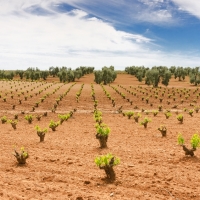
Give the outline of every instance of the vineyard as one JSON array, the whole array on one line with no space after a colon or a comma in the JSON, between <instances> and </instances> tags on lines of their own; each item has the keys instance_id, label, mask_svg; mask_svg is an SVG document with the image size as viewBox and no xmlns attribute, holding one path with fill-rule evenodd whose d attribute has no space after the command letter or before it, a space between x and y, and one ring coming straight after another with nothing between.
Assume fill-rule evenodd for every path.
<instances>
[{"instance_id":1,"label":"vineyard","mask_svg":"<svg viewBox=\"0 0 200 200\"><path fill-rule=\"evenodd\" d=\"M200 200L200 151L197 147L200 141L198 135L200 131L199 123L200 119L200 90L198 86L192 86L187 78L181 81L171 79L168 86L159 85L158 87L147 86L143 82L139 82L135 77L128 74L119 74L112 84L103 85L94 83L94 74L87 74L75 82L63 83L49 78L45 81L0 80L0 132L1 136L0 193L0 199L20 200L24 199L31 200L51 200L55 199L64 200L94 200L125 199L152 200L156 199L163 200L169 199L180 200ZM113 164L114 176L111 181L99 163L102 155L109 155ZM24 156L21 163L16 159L21 151ZM102 135L106 135L105 141L101 142ZM184 148L193 153L187 154ZM197 146L192 146L196 142Z\"/></svg>"}]
</instances>

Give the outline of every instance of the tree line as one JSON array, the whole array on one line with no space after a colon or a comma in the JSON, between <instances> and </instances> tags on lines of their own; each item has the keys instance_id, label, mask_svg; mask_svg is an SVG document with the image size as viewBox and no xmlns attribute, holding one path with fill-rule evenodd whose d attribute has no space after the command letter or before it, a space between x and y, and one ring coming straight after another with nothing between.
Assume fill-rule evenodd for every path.
<instances>
[{"instance_id":1,"label":"tree line","mask_svg":"<svg viewBox=\"0 0 200 200\"><path fill-rule=\"evenodd\" d=\"M34 81L39 80L41 79L46 80L48 76L57 77L59 78L60 82L73 82L77 79L79 79L86 74L88 74L93 73L94 69L94 67L86 67L82 66L77 68L74 70L70 69L72 68L62 67L55 67L51 66L53 67L49 67L49 70L40 70L40 69L36 67L37 68L30 67L25 70L11 70L13 71L0 70L0 79L7 79L11 80L15 77L13 76L19 76L21 80L24 79Z\"/></svg>"},{"instance_id":2,"label":"tree line","mask_svg":"<svg viewBox=\"0 0 200 200\"><path fill-rule=\"evenodd\" d=\"M19 76L21 80L24 79L34 81L39 80L41 79L46 80L48 76L57 77L59 78L60 82L73 82L77 79L80 79L83 75L94 73L95 78L94 81L98 84L102 84L100 83L107 84L112 83L116 78L118 73L114 70L114 66L107 67L105 66L101 69L103 70L98 70L94 71L94 67L87 67L81 66L73 70L64 66L62 67L55 67L51 66L50 68L49 66L49 70L41 70L38 68L29 67L27 70L3 71L0 71L0 79L7 79L11 80L13 79L15 75Z\"/></svg>"},{"instance_id":3,"label":"tree line","mask_svg":"<svg viewBox=\"0 0 200 200\"><path fill-rule=\"evenodd\" d=\"M200 67L190 68L192 67L185 67L187 68L182 67L178 67L172 66L169 68L168 68L164 66L155 66L151 68L147 68L143 66L129 66L131 67L126 67L125 70L127 73L132 75L136 77L139 82L145 81L145 84L150 85L151 85L154 87L158 87L159 82L160 83L166 86L168 85L170 80L172 76L180 81L185 80L185 76L189 76L190 83L195 85L196 87L199 83L200 85Z\"/></svg>"},{"instance_id":4,"label":"tree line","mask_svg":"<svg viewBox=\"0 0 200 200\"><path fill-rule=\"evenodd\" d=\"M0 70L0 79L7 79L12 80L16 74L21 78L19 79L24 79L33 81L42 79L46 80L48 76L57 77L59 78L60 82L73 82L77 79L79 79L83 76L87 74L94 73L94 81L98 84L103 84L105 85L114 82L117 77L117 73L114 68L114 66L107 67L105 66L100 70L94 70L94 67L89 67L81 66L73 70L64 66L62 67L55 67L51 66L48 70L41 70L37 68L30 67L26 70L14 70L10 71ZM185 80L185 76L189 76L190 83L196 86L200 83L200 67L190 68L192 67L179 67L171 66L170 68L163 66L155 66L151 68L146 67L142 66L131 66L125 68L125 72L132 75L136 77L139 82L144 81L146 85L151 85L157 88L159 83L167 86L172 76L180 81Z\"/></svg>"}]
</instances>

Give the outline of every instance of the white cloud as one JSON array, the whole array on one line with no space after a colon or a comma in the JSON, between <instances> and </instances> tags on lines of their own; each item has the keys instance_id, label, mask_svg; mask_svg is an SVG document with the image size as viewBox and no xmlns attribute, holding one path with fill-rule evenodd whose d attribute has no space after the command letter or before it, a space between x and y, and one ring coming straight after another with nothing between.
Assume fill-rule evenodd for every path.
<instances>
[{"instance_id":1,"label":"white cloud","mask_svg":"<svg viewBox=\"0 0 200 200\"><path fill-rule=\"evenodd\" d=\"M146 5L155 7L156 6L159 4L165 2L162 0L138 0L141 2L145 4Z\"/></svg>"},{"instance_id":2,"label":"white cloud","mask_svg":"<svg viewBox=\"0 0 200 200\"><path fill-rule=\"evenodd\" d=\"M132 34L117 30L110 24L106 23L101 20L94 17L88 18L87 12L78 9L65 13L59 13L52 9L52 5L56 5L59 1L35 0L17 0L19 1L12 0L6 1L0 0L1 5L0 10L0 69L26 69L31 66L46 69L51 66L65 66L74 68L82 65L89 66L94 66L98 68L105 66L113 65L117 68L125 69L124 67L132 65L143 65L147 66L160 65L169 65L195 66L197 61L200 62L199 58L192 57L191 61L183 55L176 53L166 54L157 51L158 47L153 43L157 42L140 34ZM44 16L36 15L26 12L28 8L36 5L40 6L44 9L52 12L55 14ZM169 13L163 10L154 15L155 19L159 14L161 18L170 17Z\"/></svg>"},{"instance_id":3,"label":"white cloud","mask_svg":"<svg viewBox=\"0 0 200 200\"><path fill-rule=\"evenodd\" d=\"M105 20L109 20L111 22L115 24L119 24L121 23L125 24L134 23L148 22L159 25L173 25L178 23L178 19L173 16L173 7L169 3L170 0L137 0L133 1L129 0L116 0L102 1L98 0L94 1L88 0L65 0L65 2L80 9L82 9L91 14L93 14ZM91 5L88 8L87 5Z\"/></svg>"},{"instance_id":4,"label":"white cloud","mask_svg":"<svg viewBox=\"0 0 200 200\"><path fill-rule=\"evenodd\" d=\"M169 0L137 0L143 4L143 6L139 8L141 9L136 17L137 20L139 20L139 22L149 22L153 24L164 26L168 26L175 25L178 23L178 17L177 19L174 15L174 8L169 4Z\"/></svg>"},{"instance_id":5,"label":"white cloud","mask_svg":"<svg viewBox=\"0 0 200 200\"><path fill-rule=\"evenodd\" d=\"M112 56L134 52L142 52L144 48L143 44L149 44L153 41L150 39L138 34L129 34L125 32L116 30L110 25L96 18L82 18L88 15L86 12L77 9L72 11L68 14L55 13L55 15L49 16L40 16L29 14L23 10L33 5L30 1L29 5L21 4L23 6L14 5L12 9L8 8L8 12L12 13L15 9L19 12L19 16L8 14L0 15L0 26L5 28L0 29L0 57L1 55L0 64L1 69L5 67L12 68L14 66L18 68L26 68L30 66L47 67L53 65L68 65L69 61L73 67L83 65L82 60L85 62L91 59L90 55L96 57L96 61L92 65L98 65L98 60L104 56ZM47 5L43 3L43 9L48 9ZM23 7L23 9L18 9Z\"/></svg>"},{"instance_id":6,"label":"white cloud","mask_svg":"<svg viewBox=\"0 0 200 200\"><path fill-rule=\"evenodd\" d=\"M152 11L142 12L137 16L138 20L145 22L150 22L154 24L164 24L165 21L165 25L169 25L169 24L171 25L175 23L175 20L173 18L171 13L167 10L150 10Z\"/></svg>"},{"instance_id":7,"label":"white cloud","mask_svg":"<svg viewBox=\"0 0 200 200\"><path fill-rule=\"evenodd\" d=\"M200 18L200 2L197 0L172 0L173 2L179 6L179 10L182 10L187 12L197 17L198 18Z\"/></svg>"}]
</instances>

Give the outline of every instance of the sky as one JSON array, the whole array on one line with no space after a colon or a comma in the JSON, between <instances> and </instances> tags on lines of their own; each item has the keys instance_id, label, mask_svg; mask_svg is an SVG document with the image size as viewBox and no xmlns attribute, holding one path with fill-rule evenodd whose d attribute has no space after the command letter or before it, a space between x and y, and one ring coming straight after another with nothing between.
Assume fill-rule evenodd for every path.
<instances>
[{"instance_id":1,"label":"sky","mask_svg":"<svg viewBox=\"0 0 200 200\"><path fill-rule=\"evenodd\" d=\"M94 0L0 0L0 70L20 69L25 70L29 67L36 67L42 70L46 70L52 66L56 66L60 67L65 66L74 69L81 66L91 66L98 70L105 66L114 66L116 70L123 70L129 66L143 66L147 67L160 66L165 66L169 67L173 66L192 67L200 66L200 0Z\"/></svg>"}]
</instances>

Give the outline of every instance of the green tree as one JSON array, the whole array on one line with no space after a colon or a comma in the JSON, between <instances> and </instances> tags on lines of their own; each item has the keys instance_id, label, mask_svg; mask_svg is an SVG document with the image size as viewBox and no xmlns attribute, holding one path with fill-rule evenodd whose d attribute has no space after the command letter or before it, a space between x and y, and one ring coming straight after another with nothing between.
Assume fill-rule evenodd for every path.
<instances>
[{"instance_id":1,"label":"green tree","mask_svg":"<svg viewBox=\"0 0 200 200\"><path fill-rule=\"evenodd\" d=\"M168 86L169 82L171 78L171 72L168 70L166 71L165 72L162 76L162 84L166 86Z\"/></svg>"},{"instance_id":2,"label":"green tree","mask_svg":"<svg viewBox=\"0 0 200 200\"><path fill-rule=\"evenodd\" d=\"M39 80L40 78L40 72L39 71L35 71L34 74L34 80Z\"/></svg>"},{"instance_id":3,"label":"green tree","mask_svg":"<svg viewBox=\"0 0 200 200\"><path fill-rule=\"evenodd\" d=\"M4 77L5 70L4 72L4 70L0 70L0 79L3 79Z\"/></svg>"},{"instance_id":4,"label":"green tree","mask_svg":"<svg viewBox=\"0 0 200 200\"><path fill-rule=\"evenodd\" d=\"M159 71L156 69L151 69L153 70L148 70L146 73L145 84L149 85L153 85L153 87L158 87L159 81L160 83L160 78Z\"/></svg>"},{"instance_id":5,"label":"green tree","mask_svg":"<svg viewBox=\"0 0 200 200\"><path fill-rule=\"evenodd\" d=\"M95 78L94 81L98 84L100 84L102 81L102 75L103 75L102 71L98 70L99 71L95 71L94 74Z\"/></svg>"},{"instance_id":6,"label":"green tree","mask_svg":"<svg viewBox=\"0 0 200 200\"><path fill-rule=\"evenodd\" d=\"M187 71L182 67L177 67L174 73L175 80L177 77L179 81L184 80L186 75L187 75Z\"/></svg>"},{"instance_id":7,"label":"green tree","mask_svg":"<svg viewBox=\"0 0 200 200\"><path fill-rule=\"evenodd\" d=\"M46 80L49 74L49 71L45 70L46 71L41 71L40 75L43 80Z\"/></svg>"},{"instance_id":8,"label":"green tree","mask_svg":"<svg viewBox=\"0 0 200 200\"><path fill-rule=\"evenodd\" d=\"M78 68L78 70L77 68L74 72L75 74L75 78L80 79L83 75L83 74L82 70Z\"/></svg>"},{"instance_id":9,"label":"green tree","mask_svg":"<svg viewBox=\"0 0 200 200\"><path fill-rule=\"evenodd\" d=\"M175 66L171 66L169 69L172 75L173 74L174 74L176 70L176 67Z\"/></svg>"},{"instance_id":10,"label":"green tree","mask_svg":"<svg viewBox=\"0 0 200 200\"><path fill-rule=\"evenodd\" d=\"M19 75L21 80L23 79L24 75L24 71L22 70L16 70L15 74L16 72L16 75Z\"/></svg>"},{"instance_id":11,"label":"green tree","mask_svg":"<svg viewBox=\"0 0 200 200\"><path fill-rule=\"evenodd\" d=\"M95 81L98 84L103 83L104 85L114 82L114 80L115 80L117 76L117 72L114 70L114 66L109 66L111 67L103 67L102 70L99 70L94 72L95 78L94 82Z\"/></svg>"},{"instance_id":12,"label":"green tree","mask_svg":"<svg viewBox=\"0 0 200 200\"><path fill-rule=\"evenodd\" d=\"M136 77L140 83L141 82L143 81L143 78L145 78L146 71L150 70L148 69L150 68L146 68L143 66L138 67L136 66L132 66L130 67L126 67L125 70L127 73L132 75Z\"/></svg>"},{"instance_id":13,"label":"green tree","mask_svg":"<svg viewBox=\"0 0 200 200\"><path fill-rule=\"evenodd\" d=\"M59 68L60 67L55 67L51 66L50 68L49 66L49 74L54 77L57 76L59 71L60 71Z\"/></svg>"},{"instance_id":14,"label":"green tree","mask_svg":"<svg viewBox=\"0 0 200 200\"><path fill-rule=\"evenodd\" d=\"M191 70L189 75L190 81L190 83L195 85L196 87L199 83L200 85L200 74L199 67L197 67L192 69Z\"/></svg>"},{"instance_id":15,"label":"green tree","mask_svg":"<svg viewBox=\"0 0 200 200\"><path fill-rule=\"evenodd\" d=\"M67 71L67 81L70 82L74 82L75 80L75 74L73 70L72 71L70 67Z\"/></svg>"},{"instance_id":16,"label":"green tree","mask_svg":"<svg viewBox=\"0 0 200 200\"><path fill-rule=\"evenodd\" d=\"M171 79L171 74L170 69L169 71L167 67L159 66L161 67L153 67L150 71L149 69L146 73L145 84L149 85L153 85L153 87L158 87L158 85L160 82L164 85L167 86L169 83L170 77Z\"/></svg>"},{"instance_id":17,"label":"green tree","mask_svg":"<svg viewBox=\"0 0 200 200\"><path fill-rule=\"evenodd\" d=\"M8 72L7 71L5 78L11 80L14 78L14 72L12 71Z\"/></svg>"},{"instance_id":18,"label":"green tree","mask_svg":"<svg viewBox=\"0 0 200 200\"><path fill-rule=\"evenodd\" d=\"M30 72L28 71L27 70L24 74L26 78L27 81L30 77Z\"/></svg>"},{"instance_id":19,"label":"green tree","mask_svg":"<svg viewBox=\"0 0 200 200\"><path fill-rule=\"evenodd\" d=\"M67 70L65 69L63 69L59 71L57 75L58 75L60 82L66 82L67 80Z\"/></svg>"}]
</instances>

